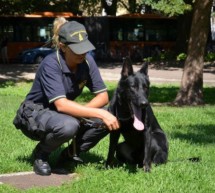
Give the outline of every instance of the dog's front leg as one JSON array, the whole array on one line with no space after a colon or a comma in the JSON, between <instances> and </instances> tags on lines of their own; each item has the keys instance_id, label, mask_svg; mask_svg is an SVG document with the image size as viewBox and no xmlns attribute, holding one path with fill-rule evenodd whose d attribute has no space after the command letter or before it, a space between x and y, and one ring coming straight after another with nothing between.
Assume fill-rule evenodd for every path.
<instances>
[{"instance_id":1,"label":"dog's front leg","mask_svg":"<svg viewBox=\"0 0 215 193\"><path fill-rule=\"evenodd\" d=\"M109 146L109 150L106 163L106 167L111 166L113 165L114 157L117 147L119 138L120 136L120 131L118 130L116 131L111 131L110 134Z\"/></svg>"},{"instance_id":2,"label":"dog's front leg","mask_svg":"<svg viewBox=\"0 0 215 193\"><path fill-rule=\"evenodd\" d=\"M151 130L149 120L146 114L145 121L145 130L143 134L144 142L144 152L143 167L145 172L150 172L151 168Z\"/></svg>"}]
</instances>

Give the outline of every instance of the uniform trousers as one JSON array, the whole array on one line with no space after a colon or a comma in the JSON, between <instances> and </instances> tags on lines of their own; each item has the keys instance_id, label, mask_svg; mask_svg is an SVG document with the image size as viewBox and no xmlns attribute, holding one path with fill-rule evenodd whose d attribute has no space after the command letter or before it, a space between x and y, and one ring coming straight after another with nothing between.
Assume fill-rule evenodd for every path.
<instances>
[{"instance_id":1,"label":"uniform trousers","mask_svg":"<svg viewBox=\"0 0 215 193\"><path fill-rule=\"evenodd\" d=\"M65 114L59 113L55 111L50 110L46 110L45 112L35 117L35 120L38 125L44 129L45 133L44 137L40 140L39 144L37 145L43 152L50 153L55 150L59 147L66 142L67 142L73 138L76 137L76 144L77 152L85 152L92 148L93 147L103 138L109 133L107 129L101 128L96 128L90 127L80 123L79 119L76 118Z\"/></svg>"}]
</instances>

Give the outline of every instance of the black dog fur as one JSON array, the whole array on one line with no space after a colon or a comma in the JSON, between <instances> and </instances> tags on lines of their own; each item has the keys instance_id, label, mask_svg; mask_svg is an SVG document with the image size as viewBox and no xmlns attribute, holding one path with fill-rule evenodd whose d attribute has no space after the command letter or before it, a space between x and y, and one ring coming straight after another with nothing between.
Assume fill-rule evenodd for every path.
<instances>
[{"instance_id":1,"label":"black dog fur","mask_svg":"<svg viewBox=\"0 0 215 193\"><path fill-rule=\"evenodd\" d=\"M117 117L120 122L120 129L115 131L110 132L110 139L109 150L107 159L106 166L112 166L114 158L116 152L116 157L119 161L131 164L137 164L141 167L143 167L145 172L149 172L151 168L151 163L157 164L162 164L167 162L168 154L168 143L167 138L164 132L160 126L155 116L148 100L149 92L149 88L150 84L148 74L148 67L145 63L138 72L134 73L132 65L130 59L128 58L124 58L123 65L121 73L121 78L116 89L113 97L110 103L109 111ZM125 141L122 143L118 143L120 135L121 133ZM137 120L139 119L138 123L133 120Z\"/></svg>"}]
</instances>

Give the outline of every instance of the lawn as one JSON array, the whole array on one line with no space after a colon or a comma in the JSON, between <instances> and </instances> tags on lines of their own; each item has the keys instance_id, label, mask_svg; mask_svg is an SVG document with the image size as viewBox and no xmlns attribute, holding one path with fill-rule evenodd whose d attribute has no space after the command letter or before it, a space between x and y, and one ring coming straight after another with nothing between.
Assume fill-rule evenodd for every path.
<instances>
[{"instance_id":1,"label":"lawn","mask_svg":"<svg viewBox=\"0 0 215 193\"><path fill-rule=\"evenodd\" d=\"M215 123L215 99L214 95L215 91L215 87L208 87L204 88L204 93L206 105L199 107L175 107L163 105L172 101L176 95L178 89L178 85L151 85L150 100L153 105L153 109L161 126L166 133L169 141L169 160L167 164L155 167L153 164L151 173L144 173L142 169L126 165L110 169L104 167L108 146L108 136L104 139L94 148L87 153L81 155L84 161L84 165L79 165L74 168L72 164L67 167L79 174L78 178L70 183L66 183L59 187L39 188L28 189L26 192L54 192L101 193L168 193L172 192L179 193L211 193L215 192L214 174L215 174ZM0 139L1 143L0 160L0 174L25 171L32 171L32 165L31 152L37 142L29 140L18 130L16 130L12 123L16 110L30 88L32 83L21 83L15 84L11 81L0 85L0 104L1 108L0 115L0 126L1 132ZM19 192L19 190L7 185L0 185L0 192ZM77 99L83 104L91 95L85 90L83 96ZM111 96L116 85L116 82L107 82L109 90ZM60 151L60 149L51 155L51 164L53 165ZM193 157L199 157L201 162L192 162L187 159Z\"/></svg>"}]
</instances>

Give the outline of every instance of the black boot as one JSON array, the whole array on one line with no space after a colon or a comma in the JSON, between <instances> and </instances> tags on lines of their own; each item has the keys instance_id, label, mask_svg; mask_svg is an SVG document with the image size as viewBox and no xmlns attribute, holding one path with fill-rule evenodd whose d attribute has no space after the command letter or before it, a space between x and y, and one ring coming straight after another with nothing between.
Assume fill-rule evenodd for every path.
<instances>
[{"instance_id":1,"label":"black boot","mask_svg":"<svg viewBox=\"0 0 215 193\"><path fill-rule=\"evenodd\" d=\"M51 175L51 168L48 162L49 154L49 153L43 151L38 147L40 146L36 146L36 147L33 152L34 159L35 159L33 167L35 173L39 175L46 176Z\"/></svg>"}]
</instances>

